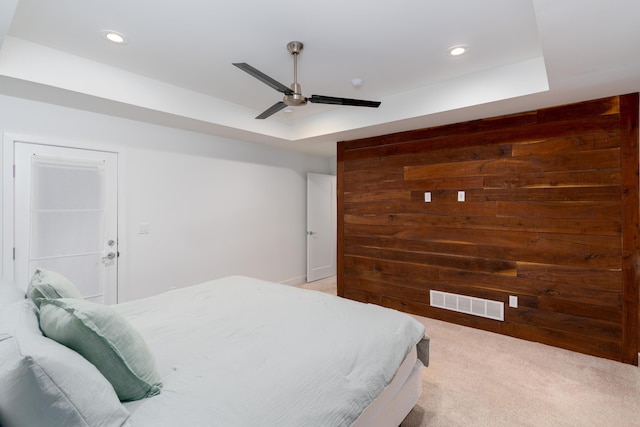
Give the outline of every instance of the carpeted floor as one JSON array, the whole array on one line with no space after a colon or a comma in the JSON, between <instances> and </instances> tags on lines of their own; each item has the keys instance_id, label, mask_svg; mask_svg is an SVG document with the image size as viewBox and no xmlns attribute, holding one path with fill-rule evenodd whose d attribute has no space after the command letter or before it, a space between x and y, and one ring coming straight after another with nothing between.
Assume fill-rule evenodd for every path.
<instances>
[{"instance_id":1,"label":"carpeted floor","mask_svg":"<svg viewBox=\"0 0 640 427\"><path fill-rule=\"evenodd\" d=\"M430 367L423 369L423 393L417 404L400 427L511 426L596 426L601 427L640 426L640 368L612 361L431 319L413 316L425 325L427 333L431 338L430 351ZM335 294L335 277L301 286Z\"/></svg>"}]
</instances>

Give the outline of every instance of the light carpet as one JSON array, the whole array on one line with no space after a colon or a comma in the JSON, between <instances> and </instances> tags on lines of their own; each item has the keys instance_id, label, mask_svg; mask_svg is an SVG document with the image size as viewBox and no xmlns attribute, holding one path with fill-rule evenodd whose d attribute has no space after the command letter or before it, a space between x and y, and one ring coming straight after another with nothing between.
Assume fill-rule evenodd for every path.
<instances>
[{"instance_id":1,"label":"light carpet","mask_svg":"<svg viewBox=\"0 0 640 427\"><path fill-rule=\"evenodd\" d=\"M638 367L497 334L426 318L413 316L424 324L430 338L430 366L422 370L423 393L417 405L402 423L401 427L478 426L640 426L640 371Z\"/></svg>"}]
</instances>

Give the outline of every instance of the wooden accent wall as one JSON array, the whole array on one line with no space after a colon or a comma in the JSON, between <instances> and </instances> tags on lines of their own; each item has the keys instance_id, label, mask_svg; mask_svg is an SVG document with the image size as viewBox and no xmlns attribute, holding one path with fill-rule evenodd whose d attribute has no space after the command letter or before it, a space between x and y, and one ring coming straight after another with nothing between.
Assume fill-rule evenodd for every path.
<instances>
[{"instance_id":1,"label":"wooden accent wall","mask_svg":"<svg viewBox=\"0 0 640 427\"><path fill-rule=\"evenodd\" d=\"M505 116L338 143L338 294L351 299L379 304L411 313L526 339L632 364L638 364L639 159L638 150L638 94L631 94ZM505 302L505 318L503 322L431 307L428 294L431 289ZM509 295L519 296L519 308L508 308ZM458 191L465 191L466 201L457 202ZM424 192L431 192L432 203L424 203Z\"/></svg>"}]
</instances>

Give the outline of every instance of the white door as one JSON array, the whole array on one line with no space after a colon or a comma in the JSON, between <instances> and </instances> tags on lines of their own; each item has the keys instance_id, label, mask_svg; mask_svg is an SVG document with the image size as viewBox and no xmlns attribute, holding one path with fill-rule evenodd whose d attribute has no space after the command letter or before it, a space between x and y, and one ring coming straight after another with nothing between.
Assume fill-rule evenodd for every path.
<instances>
[{"instance_id":1,"label":"white door","mask_svg":"<svg viewBox=\"0 0 640 427\"><path fill-rule=\"evenodd\" d=\"M331 276L336 275L337 225L337 210L336 177L332 175L317 174L309 173L307 177L307 281L310 282Z\"/></svg>"},{"instance_id":2,"label":"white door","mask_svg":"<svg viewBox=\"0 0 640 427\"><path fill-rule=\"evenodd\" d=\"M117 231L117 153L20 142L16 142L14 148L15 177L14 182L14 232L15 246L14 279L18 286L25 288L36 267L61 273L73 282L84 298L101 303L117 303L117 274L118 254Z\"/></svg>"}]
</instances>

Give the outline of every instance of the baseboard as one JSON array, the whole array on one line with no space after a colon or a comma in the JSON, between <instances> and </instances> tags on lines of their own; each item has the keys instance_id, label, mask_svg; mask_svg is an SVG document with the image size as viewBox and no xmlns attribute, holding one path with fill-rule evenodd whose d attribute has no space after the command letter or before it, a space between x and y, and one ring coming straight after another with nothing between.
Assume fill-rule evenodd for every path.
<instances>
[{"instance_id":1,"label":"baseboard","mask_svg":"<svg viewBox=\"0 0 640 427\"><path fill-rule=\"evenodd\" d=\"M302 275L304 276L300 276L286 280L279 282L286 285L297 286L306 283L306 275Z\"/></svg>"}]
</instances>

